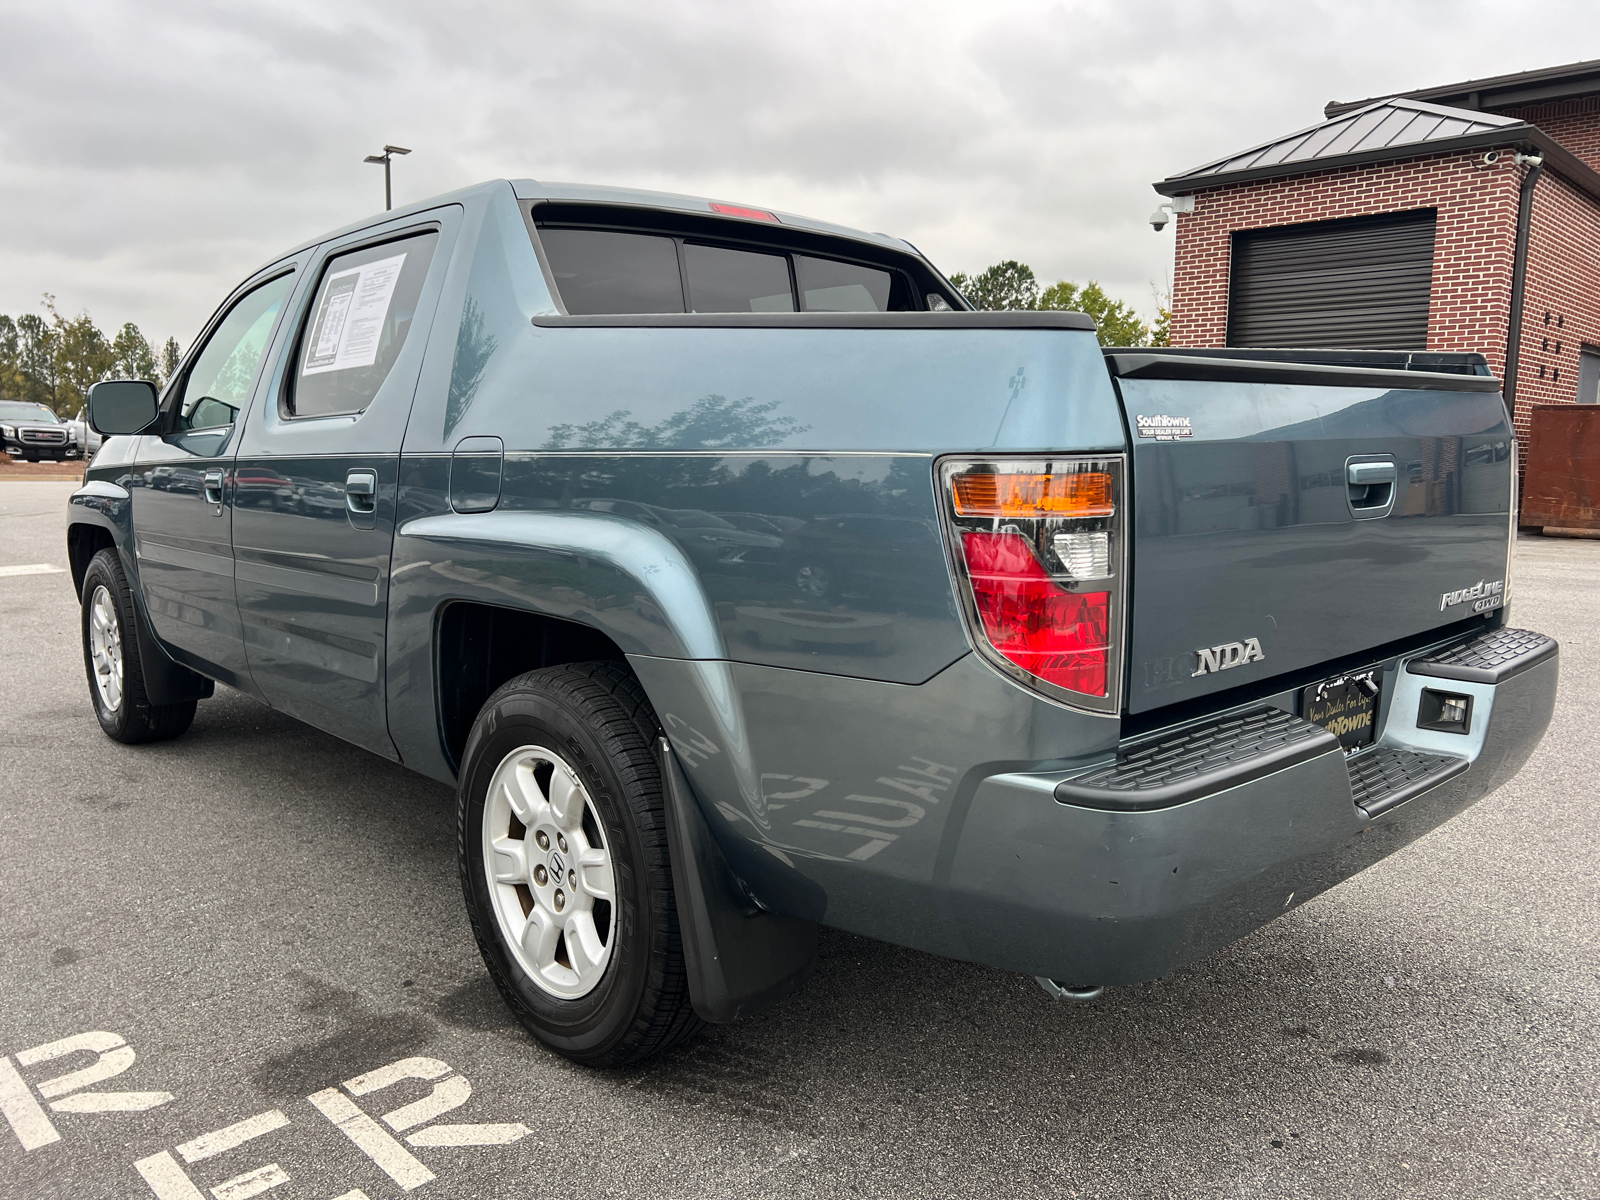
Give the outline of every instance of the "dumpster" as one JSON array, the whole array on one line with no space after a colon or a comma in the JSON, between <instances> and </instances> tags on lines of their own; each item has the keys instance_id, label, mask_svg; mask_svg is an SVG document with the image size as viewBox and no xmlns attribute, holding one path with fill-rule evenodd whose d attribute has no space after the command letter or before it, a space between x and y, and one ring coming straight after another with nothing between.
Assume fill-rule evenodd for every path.
<instances>
[{"instance_id":1,"label":"dumpster","mask_svg":"<svg viewBox=\"0 0 1600 1200\"><path fill-rule=\"evenodd\" d=\"M1545 533L1600 533L1600 405L1538 404L1532 406L1528 453L1519 525L1543 527Z\"/></svg>"}]
</instances>

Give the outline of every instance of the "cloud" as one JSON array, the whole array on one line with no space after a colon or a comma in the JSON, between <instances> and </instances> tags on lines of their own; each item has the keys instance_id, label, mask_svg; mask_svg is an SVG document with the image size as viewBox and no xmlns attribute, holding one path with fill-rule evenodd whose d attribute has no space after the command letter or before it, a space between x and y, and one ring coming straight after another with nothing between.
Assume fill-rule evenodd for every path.
<instances>
[{"instance_id":1,"label":"cloud","mask_svg":"<svg viewBox=\"0 0 1600 1200\"><path fill-rule=\"evenodd\" d=\"M720 2L592 3L210 3L27 5L8 0L0 9L9 51L0 84L0 312L28 310L49 290L65 312L87 311L105 328L133 319L155 340L172 333L186 343L230 286L276 254L373 211L382 200L380 172L360 159L390 141L416 151L395 165L396 200L405 203L487 178L528 176L649 187L751 202L908 237L947 270L974 270L1007 256L1030 262L1045 280L1098 278L1111 293L1148 309L1150 284L1168 273L1172 240L1145 225L1155 179L1316 120L1325 101L1551 64L1507 55L1535 9L1521 4L1193 3ZM1584 8L1562 0L1538 7L1541 27L1583 28Z\"/></svg>"}]
</instances>

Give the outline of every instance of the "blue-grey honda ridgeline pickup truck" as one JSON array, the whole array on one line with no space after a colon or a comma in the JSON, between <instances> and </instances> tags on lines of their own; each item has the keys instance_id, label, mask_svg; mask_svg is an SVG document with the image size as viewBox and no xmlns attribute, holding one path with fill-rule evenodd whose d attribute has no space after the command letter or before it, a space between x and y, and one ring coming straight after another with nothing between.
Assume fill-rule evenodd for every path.
<instances>
[{"instance_id":1,"label":"blue-grey honda ridgeline pickup truck","mask_svg":"<svg viewBox=\"0 0 1600 1200\"><path fill-rule=\"evenodd\" d=\"M98 385L90 416L107 439L70 503L68 538L91 698L104 731L124 743L178 736L218 681L327 732L458 788L460 881L486 968L521 1021L547 1045L581 1063L627 1064L795 991L812 970L819 924L1037 977L1051 995L1077 999L1166 974L1246 934L1430 831L1513 776L1545 732L1557 690L1557 644L1507 623L1517 451L1498 384L1480 356L1396 351L1103 350L1084 315L976 311L911 244L802 218L679 196L503 180L395 211L308 243L245 279L216 311L164 393L136 380Z\"/></svg>"}]
</instances>

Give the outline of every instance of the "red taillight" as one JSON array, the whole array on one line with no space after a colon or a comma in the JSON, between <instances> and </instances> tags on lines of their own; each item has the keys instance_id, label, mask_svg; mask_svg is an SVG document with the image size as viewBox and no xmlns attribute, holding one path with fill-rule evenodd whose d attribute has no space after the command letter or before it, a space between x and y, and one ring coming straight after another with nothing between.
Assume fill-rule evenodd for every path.
<instances>
[{"instance_id":1,"label":"red taillight","mask_svg":"<svg viewBox=\"0 0 1600 1200\"><path fill-rule=\"evenodd\" d=\"M719 214L770 222L779 222L777 217L773 212L719 202L711 202L710 206L711 210Z\"/></svg>"},{"instance_id":2,"label":"red taillight","mask_svg":"<svg viewBox=\"0 0 1600 1200\"><path fill-rule=\"evenodd\" d=\"M1111 644L1109 591L1083 593L1066 590L1043 569L1027 540L1015 532L962 532L961 544L974 597L985 635L995 650L1021 669L1051 684L1091 696L1108 695L1108 654Z\"/></svg>"},{"instance_id":3,"label":"red taillight","mask_svg":"<svg viewBox=\"0 0 1600 1200\"><path fill-rule=\"evenodd\" d=\"M1123 483L1126 460L1115 454L1073 454L1056 456L1020 455L944 458L939 465L945 524L967 626L976 653L1017 682L1074 707L1102 713L1120 712L1125 653L1122 647L1125 604Z\"/></svg>"}]
</instances>

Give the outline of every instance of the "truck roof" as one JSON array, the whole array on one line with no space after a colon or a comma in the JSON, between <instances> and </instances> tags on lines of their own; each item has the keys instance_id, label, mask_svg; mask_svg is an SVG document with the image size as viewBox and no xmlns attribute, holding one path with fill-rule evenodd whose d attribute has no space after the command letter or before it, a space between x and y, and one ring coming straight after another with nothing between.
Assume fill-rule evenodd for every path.
<instances>
[{"instance_id":1,"label":"truck roof","mask_svg":"<svg viewBox=\"0 0 1600 1200\"><path fill-rule=\"evenodd\" d=\"M713 209L713 203L748 208L771 214L784 226L854 240L921 257L920 251L910 243L886 234L867 232L761 206L665 192L596 185L548 182L529 179L509 180L499 178L427 198L380 214L373 214L297 244L293 248L268 260L267 266L310 247L379 222L399 218L498 188L511 187L518 200L551 200L646 208L697 214L738 224L750 224L753 220Z\"/></svg>"},{"instance_id":2,"label":"truck roof","mask_svg":"<svg viewBox=\"0 0 1600 1200\"><path fill-rule=\"evenodd\" d=\"M689 213L738 222L750 220L712 207L717 204L769 213L782 225L860 241L902 252L919 253L911 243L886 234L867 232L759 205L673 193L606 186L551 182L523 179L510 181L519 200L553 200L660 209Z\"/></svg>"}]
</instances>

